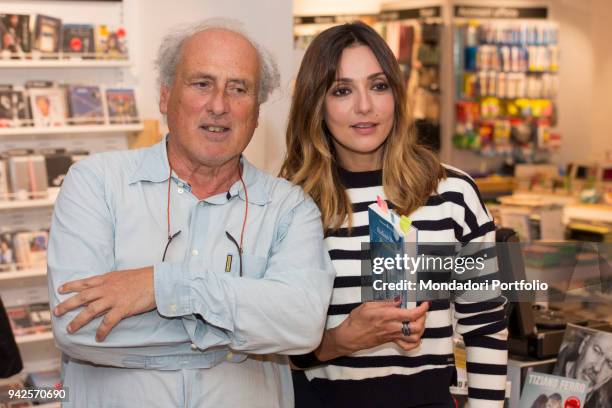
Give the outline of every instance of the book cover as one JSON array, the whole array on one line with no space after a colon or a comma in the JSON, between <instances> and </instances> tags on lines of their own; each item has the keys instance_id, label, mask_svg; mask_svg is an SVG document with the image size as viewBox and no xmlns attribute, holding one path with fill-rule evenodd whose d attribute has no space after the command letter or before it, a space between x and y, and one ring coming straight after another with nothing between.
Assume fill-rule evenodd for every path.
<instances>
[{"instance_id":1,"label":"book cover","mask_svg":"<svg viewBox=\"0 0 612 408\"><path fill-rule=\"evenodd\" d=\"M99 59L127 59L128 55L126 40L126 34L125 29L121 28L114 30L110 29L107 25L98 25L95 29L95 45L96 57Z\"/></svg>"},{"instance_id":2,"label":"book cover","mask_svg":"<svg viewBox=\"0 0 612 408\"><path fill-rule=\"evenodd\" d=\"M612 333L572 324L568 323L553 372L555 375L586 382L586 397L584 403L581 407L588 408L607 408L612 407Z\"/></svg>"},{"instance_id":3,"label":"book cover","mask_svg":"<svg viewBox=\"0 0 612 408\"><path fill-rule=\"evenodd\" d=\"M584 381L535 372L528 372L520 400L520 408L547 407L556 407L579 408L584 407L587 383Z\"/></svg>"},{"instance_id":4,"label":"book cover","mask_svg":"<svg viewBox=\"0 0 612 408\"><path fill-rule=\"evenodd\" d=\"M29 233L28 240L28 251L29 267L44 267L46 264L46 260L48 241L48 232L43 230L39 231L33 231Z\"/></svg>"},{"instance_id":5,"label":"book cover","mask_svg":"<svg viewBox=\"0 0 612 408\"><path fill-rule=\"evenodd\" d=\"M3 57L20 58L31 51L30 20L30 15L14 14L0 14L0 54Z\"/></svg>"},{"instance_id":6,"label":"book cover","mask_svg":"<svg viewBox=\"0 0 612 408\"><path fill-rule=\"evenodd\" d=\"M29 311L27 306L18 306L6 308L7 315L9 319L13 332L15 336L21 336L33 333L32 332L32 323L30 317Z\"/></svg>"},{"instance_id":7,"label":"book cover","mask_svg":"<svg viewBox=\"0 0 612 408\"><path fill-rule=\"evenodd\" d=\"M0 235L0 272L12 271L16 270L16 261L14 248L13 241L13 234L6 232Z\"/></svg>"},{"instance_id":8,"label":"book cover","mask_svg":"<svg viewBox=\"0 0 612 408\"><path fill-rule=\"evenodd\" d=\"M132 89L106 89L106 97L108 110L109 120L111 124L130 123L138 123L139 121L134 90Z\"/></svg>"},{"instance_id":9,"label":"book cover","mask_svg":"<svg viewBox=\"0 0 612 408\"><path fill-rule=\"evenodd\" d=\"M91 58L95 57L94 29L92 25L80 24L65 24L62 29L62 42L63 44L62 49L65 55L78 55L87 58Z\"/></svg>"},{"instance_id":10,"label":"book cover","mask_svg":"<svg viewBox=\"0 0 612 408\"><path fill-rule=\"evenodd\" d=\"M9 193L10 193L8 181L8 169L6 160L4 158L0 158L0 201L9 199Z\"/></svg>"},{"instance_id":11,"label":"book cover","mask_svg":"<svg viewBox=\"0 0 612 408\"><path fill-rule=\"evenodd\" d=\"M34 125L40 127L61 126L65 125L66 119L66 104L64 91L60 88L29 88L30 103Z\"/></svg>"},{"instance_id":12,"label":"book cover","mask_svg":"<svg viewBox=\"0 0 612 408\"><path fill-rule=\"evenodd\" d=\"M45 231L26 231L16 233L14 239L14 243L18 265L20 269L40 268L46 266L46 257L48 241L48 233Z\"/></svg>"},{"instance_id":13,"label":"book cover","mask_svg":"<svg viewBox=\"0 0 612 408\"><path fill-rule=\"evenodd\" d=\"M64 151L60 151L56 152L44 154L49 187L60 187L71 165L74 163L72 153Z\"/></svg>"},{"instance_id":14,"label":"book cover","mask_svg":"<svg viewBox=\"0 0 612 408\"><path fill-rule=\"evenodd\" d=\"M11 197L20 200L25 200L29 198L30 186L30 180L28 170L28 160L27 156L12 156L12 155L7 158L7 164L9 180L9 186Z\"/></svg>"},{"instance_id":15,"label":"book cover","mask_svg":"<svg viewBox=\"0 0 612 408\"><path fill-rule=\"evenodd\" d=\"M44 15L37 15L35 20L34 37L34 48L44 54L55 54L59 53L62 22L61 19L56 18Z\"/></svg>"},{"instance_id":16,"label":"book cover","mask_svg":"<svg viewBox=\"0 0 612 408\"><path fill-rule=\"evenodd\" d=\"M368 215L370 239L370 255L373 261L377 258L387 259L391 258L395 259L397 255L401 256L405 254L409 256L417 256L418 230L412 226L408 217L398 215L394 210L389 209L385 201L379 196L376 202L368 206ZM374 291L374 300L379 300L401 298L401 307L416 307L415 294L407 290L396 290L386 289ZM416 282L416 271L396 267L386 269L378 276L385 283L400 283L404 281ZM375 275L372 279L378 279Z\"/></svg>"},{"instance_id":17,"label":"book cover","mask_svg":"<svg viewBox=\"0 0 612 408\"><path fill-rule=\"evenodd\" d=\"M70 117L69 122L73 124L104 124L104 115L102 98L99 86L67 85L67 91Z\"/></svg>"},{"instance_id":18,"label":"book cover","mask_svg":"<svg viewBox=\"0 0 612 408\"><path fill-rule=\"evenodd\" d=\"M51 330L51 318L50 305L47 303L36 303L29 305L30 319L32 322L35 332L47 332Z\"/></svg>"},{"instance_id":19,"label":"book cover","mask_svg":"<svg viewBox=\"0 0 612 408\"><path fill-rule=\"evenodd\" d=\"M25 126L31 124L31 120L27 103L23 90L11 89L10 90L0 89L0 128L5 127L14 127Z\"/></svg>"}]
</instances>

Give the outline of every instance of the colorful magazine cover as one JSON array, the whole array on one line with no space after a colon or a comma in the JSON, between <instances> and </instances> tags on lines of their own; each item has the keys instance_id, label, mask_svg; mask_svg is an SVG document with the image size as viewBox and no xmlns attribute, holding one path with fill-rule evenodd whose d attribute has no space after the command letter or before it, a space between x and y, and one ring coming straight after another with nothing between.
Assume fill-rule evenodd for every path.
<instances>
[{"instance_id":1,"label":"colorful magazine cover","mask_svg":"<svg viewBox=\"0 0 612 408\"><path fill-rule=\"evenodd\" d=\"M64 24L62 31L62 49L64 54L81 56L85 58L94 58L95 56L94 29L92 25L80 24Z\"/></svg>"},{"instance_id":2,"label":"colorful magazine cover","mask_svg":"<svg viewBox=\"0 0 612 408\"><path fill-rule=\"evenodd\" d=\"M31 123L27 101L22 90L10 89L0 89L0 128L5 127L14 127L25 126Z\"/></svg>"},{"instance_id":3,"label":"colorful magazine cover","mask_svg":"<svg viewBox=\"0 0 612 408\"><path fill-rule=\"evenodd\" d=\"M70 117L69 122L75 124L100 124L104 123L104 115L102 98L100 88L96 86L69 85L67 89Z\"/></svg>"},{"instance_id":4,"label":"colorful magazine cover","mask_svg":"<svg viewBox=\"0 0 612 408\"><path fill-rule=\"evenodd\" d=\"M65 95L63 89L57 88L30 88L29 93L33 121L35 126L40 127L61 126L65 125L66 119L66 106Z\"/></svg>"},{"instance_id":5,"label":"colorful magazine cover","mask_svg":"<svg viewBox=\"0 0 612 408\"><path fill-rule=\"evenodd\" d=\"M44 54L55 54L59 53L62 23L61 19L43 15L37 15L34 32L34 48Z\"/></svg>"},{"instance_id":6,"label":"colorful magazine cover","mask_svg":"<svg viewBox=\"0 0 612 408\"><path fill-rule=\"evenodd\" d=\"M127 59L128 55L126 40L126 34L125 29L119 28L115 30L111 30L107 25L97 25L95 31L95 44L96 57L99 59Z\"/></svg>"},{"instance_id":7,"label":"colorful magazine cover","mask_svg":"<svg viewBox=\"0 0 612 408\"><path fill-rule=\"evenodd\" d=\"M0 14L0 47L1 55L7 54L12 58L18 58L23 56L23 54L31 53L31 47L29 25L29 15L11 14Z\"/></svg>"},{"instance_id":8,"label":"colorful magazine cover","mask_svg":"<svg viewBox=\"0 0 612 408\"><path fill-rule=\"evenodd\" d=\"M107 105L108 109L109 120L111 124L130 123L138 123L139 121L134 90L132 89L107 89L106 92Z\"/></svg>"},{"instance_id":9,"label":"colorful magazine cover","mask_svg":"<svg viewBox=\"0 0 612 408\"><path fill-rule=\"evenodd\" d=\"M587 389L587 382L580 380L534 372L529 372L527 376L520 400L520 408L583 408Z\"/></svg>"}]
</instances>

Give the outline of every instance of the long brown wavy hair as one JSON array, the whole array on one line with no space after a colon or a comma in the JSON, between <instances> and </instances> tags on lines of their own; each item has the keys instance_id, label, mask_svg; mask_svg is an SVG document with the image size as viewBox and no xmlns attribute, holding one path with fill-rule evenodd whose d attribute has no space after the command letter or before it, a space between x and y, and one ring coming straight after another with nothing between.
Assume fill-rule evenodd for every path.
<instances>
[{"instance_id":1,"label":"long brown wavy hair","mask_svg":"<svg viewBox=\"0 0 612 408\"><path fill-rule=\"evenodd\" d=\"M280 172L281 176L301 186L313 199L320 209L325 230L337 230L346 219L350 228L352 224L352 210L350 201L339 177L337 158L328 129L324 122L324 102L326 94L336 78L338 65L343 51L348 47L364 45L371 49L386 76L394 96L395 106L393 127L383 145L382 176L385 195L399 213L407 215L424 204L431 193L436 191L439 180L445 176L445 172L437 157L432 151L417 143L414 126L408 112L405 84L400 68L392 52L383 39L371 27L359 22L332 27L320 33L308 47L297 75L286 134L287 152Z\"/></svg>"}]
</instances>

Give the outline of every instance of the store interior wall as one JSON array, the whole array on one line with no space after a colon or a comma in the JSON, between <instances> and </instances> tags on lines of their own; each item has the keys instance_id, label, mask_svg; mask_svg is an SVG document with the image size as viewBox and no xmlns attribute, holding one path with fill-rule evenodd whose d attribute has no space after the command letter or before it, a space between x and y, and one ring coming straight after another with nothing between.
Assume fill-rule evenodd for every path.
<instances>
[{"instance_id":1,"label":"store interior wall","mask_svg":"<svg viewBox=\"0 0 612 408\"><path fill-rule=\"evenodd\" d=\"M290 1L282 0L258 0L257 6L237 0L227 0L218 2L197 0L168 1L164 0L124 0L126 11L134 22L136 33L132 30L132 48L135 63L133 73L138 83L140 108L143 116L162 119L158 109L159 93L157 82L157 73L153 68L157 50L163 35L171 28L184 23L188 23L214 17L234 18L243 22L247 31L276 57L281 74L281 89L273 94L266 103L261 106L259 125L252 140L245 153L248 159L258 167L273 173L279 169L283 158L285 141L284 135L290 100L290 80L293 68L292 59L292 5Z\"/></svg>"}]
</instances>

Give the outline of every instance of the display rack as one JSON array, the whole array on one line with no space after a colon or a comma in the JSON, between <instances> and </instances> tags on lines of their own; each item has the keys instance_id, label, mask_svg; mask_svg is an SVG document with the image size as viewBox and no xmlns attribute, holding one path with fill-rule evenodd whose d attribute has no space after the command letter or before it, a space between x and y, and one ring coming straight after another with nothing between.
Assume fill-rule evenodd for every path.
<instances>
[{"instance_id":1,"label":"display rack","mask_svg":"<svg viewBox=\"0 0 612 408\"><path fill-rule=\"evenodd\" d=\"M46 60L42 59L40 60L0 60L0 69L38 69L61 68L76 68L80 69L85 68L129 68L132 64L130 60L97 60L75 59L66 59Z\"/></svg>"},{"instance_id":2,"label":"display rack","mask_svg":"<svg viewBox=\"0 0 612 408\"><path fill-rule=\"evenodd\" d=\"M138 132L143 130L143 126L142 123L135 123L133 124L117 124L95 125L55 126L57 127L24 127L0 128L0 137L11 135L51 135L74 134L81 134L112 133Z\"/></svg>"},{"instance_id":3,"label":"display rack","mask_svg":"<svg viewBox=\"0 0 612 408\"><path fill-rule=\"evenodd\" d=\"M490 157L501 157L520 162L541 162L549 159L549 153L560 146L560 136L553 131L557 122L555 102L558 86L559 53L558 48L558 28L556 24L547 20L547 9L539 7L522 8L455 6L454 11L455 18L454 37L455 96L455 129L453 144L455 148L470 150L480 155Z\"/></svg>"},{"instance_id":4,"label":"display rack","mask_svg":"<svg viewBox=\"0 0 612 408\"><path fill-rule=\"evenodd\" d=\"M48 55L39 57L24 55L19 59L7 57L5 52L0 54L0 68L3 84L11 84L19 88L29 80L51 81L59 85L68 84L101 86L101 90L113 88L134 87L133 63L131 59L118 56L114 59L92 59L59 55L52 59ZM16 126L27 122L9 122L12 127L0 127L0 153L8 151L45 151L65 149L69 152L87 152L92 153L127 148L129 136L144 129L142 120L128 118L121 124L110 123L110 113L105 113L102 124L78 124L53 127ZM27 264L15 264L3 265L5 270L0 269L0 291L5 307L17 309L39 310L29 305L48 303L47 274L46 267L38 263L32 267ZM57 186L38 196L29 194L37 199L0 199L0 234L27 231L48 230L57 193ZM58 0L45 2L45 15L60 17L65 24L85 23L95 26L106 24L110 27L126 27L129 22L124 21L126 2L92 2L82 7ZM24 370L12 379L23 382L28 373L60 369L60 351L56 348L52 331L41 332L17 336L16 340L24 363ZM35 2L5 2L0 9L0 13L33 15L39 12L40 5ZM23 333L43 329L44 325L35 325ZM45 408L58 408L60 403L38 405ZM103 99L105 112L109 110L107 100ZM123 117L114 116L112 120L123 121ZM17 193L8 197L17 198ZM6 193L0 191L4 198Z\"/></svg>"}]
</instances>

